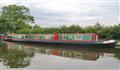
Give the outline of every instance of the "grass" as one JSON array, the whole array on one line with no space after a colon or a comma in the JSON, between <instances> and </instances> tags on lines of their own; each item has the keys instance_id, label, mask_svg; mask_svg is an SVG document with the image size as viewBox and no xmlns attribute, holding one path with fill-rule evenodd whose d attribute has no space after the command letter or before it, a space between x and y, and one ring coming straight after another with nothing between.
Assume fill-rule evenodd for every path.
<instances>
[{"instance_id":1,"label":"grass","mask_svg":"<svg viewBox=\"0 0 120 70\"><path fill-rule=\"evenodd\" d=\"M120 40L118 40L117 43L117 48L120 48Z\"/></svg>"},{"instance_id":2,"label":"grass","mask_svg":"<svg viewBox=\"0 0 120 70\"><path fill-rule=\"evenodd\" d=\"M120 45L120 39L118 42L118 45Z\"/></svg>"}]
</instances>

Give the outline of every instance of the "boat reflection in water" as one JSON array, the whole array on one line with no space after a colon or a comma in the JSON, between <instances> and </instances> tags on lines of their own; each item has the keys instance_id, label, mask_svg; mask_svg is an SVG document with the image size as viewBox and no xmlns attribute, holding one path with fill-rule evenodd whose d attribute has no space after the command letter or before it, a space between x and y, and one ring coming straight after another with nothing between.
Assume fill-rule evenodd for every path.
<instances>
[{"instance_id":1,"label":"boat reflection in water","mask_svg":"<svg viewBox=\"0 0 120 70\"><path fill-rule=\"evenodd\" d=\"M53 49L48 48L50 49L46 48L39 48L38 52L39 51L41 53L51 55L60 56L70 58L77 59L90 60L94 60L98 59L100 54L93 52L82 52L73 50L69 50L57 49L55 49L51 48Z\"/></svg>"},{"instance_id":2,"label":"boat reflection in water","mask_svg":"<svg viewBox=\"0 0 120 70\"><path fill-rule=\"evenodd\" d=\"M9 67L10 68L22 68L26 67L30 65L31 58L35 56L34 55L35 53L39 53L48 55L52 55L68 58L74 59L78 59L90 61L95 61L100 58L105 57L115 57L119 59L120 59L120 52L119 54L120 49L112 48L87 48L75 49L71 49L61 48L58 46L60 48L55 47L42 45L43 46L35 46L31 45L33 46L26 44L22 44L16 43L6 42L4 43L0 43L0 49L1 49L0 53L1 51L0 56L0 62L3 62L4 65Z\"/></svg>"},{"instance_id":3,"label":"boat reflection in water","mask_svg":"<svg viewBox=\"0 0 120 70\"><path fill-rule=\"evenodd\" d=\"M56 48L49 48L41 47L36 50L39 52L45 54L58 56L67 57L65 58L79 59L93 61L97 60L99 57L105 57L103 56L107 57L105 56L109 57L113 57L116 55L114 53L109 51L107 52L100 52L90 51L90 50L85 48L81 48L81 50L74 50L68 49L70 50L66 49L62 49L58 48L60 49Z\"/></svg>"}]
</instances>

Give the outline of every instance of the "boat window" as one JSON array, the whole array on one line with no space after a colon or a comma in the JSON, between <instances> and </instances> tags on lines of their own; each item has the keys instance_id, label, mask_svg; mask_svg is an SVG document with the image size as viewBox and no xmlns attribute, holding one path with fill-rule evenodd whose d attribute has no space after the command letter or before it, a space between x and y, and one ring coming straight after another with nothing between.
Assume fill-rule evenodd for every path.
<instances>
[{"instance_id":1,"label":"boat window","mask_svg":"<svg viewBox=\"0 0 120 70\"><path fill-rule=\"evenodd\" d=\"M21 36L18 36L18 38L21 38Z\"/></svg>"},{"instance_id":2,"label":"boat window","mask_svg":"<svg viewBox=\"0 0 120 70\"><path fill-rule=\"evenodd\" d=\"M21 36L21 38L24 38L24 36Z\"/></svg>"},{"instance_id":3,"label":"boat window","mask_svg":"<svg viewBox=\"0 0 120 70\"><path fill-rule=\"evenodd\" d=\"M28 36L25 36L25 38L28 38Z\"/></svg>"},{"instance_id":4,"label":"boat window","mask_svg":"<svg viewBox=\"0 0 120 70\"><path fill-rule=\"evenodd\" d=\"M76 40L82 40L83 36L81 35L76 35L75 41Z\"/></svg>"},{"instance_id":5,"label":"boat window","mask_svg":"<svg viewBox=\"0 0 120 70\"><path fill-rule=\"evenodd\" d=\"M47 34L46 39L53 39L54 38L53 35L48 35Z\"/></svg>"},{"instance_id":6,"label":"boat window","mask_svg":"<svg viewBox=\"0 0 120 70\"><path fill-rule=\"evenodd\" d=\"M91 35L87 34L86 33L83 37L84 40L91 40Z\"/></svg>"},{"instance_id":7,"label":"boat window","mask_svg":"<svg viewBox=\"0 0 120 70\"><path fill-rule=\"evenodd\" d=\"M6 37L9 38L9 36Z\"/></svg>"},{"instance_id":8,"label":"boat window","mask_svg":"<svg viewBox=\"0 0 120 70\"><path fill-rule=\"evenodd\" d=\"M44 35L40 35L39 38L41 39L45 39L47 37Z\"/></svg>"},{"instance_id":9,"label":"boat window","mask_svg":"<svg viewBox=\"0 0 120 70\"><path fill-rule=\"evenodd\" d=\"M66 39L69 40L74 40L75 38L75 36L73 35L66 35Z\"/></svg>"},{"instance_id":10,"label":"boat window","mask_svg":"<svg viewBox=\"0 0 120 70\"><path fill-rule=\"evenodd\" d=\"M60 33L59 37L60 41L62 39L62 35Z\"/></svg>"},{"instance_id":11,"label":"boat window","mask_svg":"<svg viewBox=\"0 0 120 70\"><path fill-rule=\"evenodd\" d=\"M12 36L9 37L12 38Z\"/></svg>"}]
</instances>

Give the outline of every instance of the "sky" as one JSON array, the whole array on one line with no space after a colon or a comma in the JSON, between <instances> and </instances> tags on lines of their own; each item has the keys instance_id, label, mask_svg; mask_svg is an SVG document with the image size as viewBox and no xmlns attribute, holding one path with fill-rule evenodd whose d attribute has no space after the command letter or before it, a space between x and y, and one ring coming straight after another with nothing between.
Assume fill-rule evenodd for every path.
<instances>
[{"instance_id":1,"label":"sky","mask_svg":"<svg viewBox=\"0 0 120 70\"><path fill-rule=\"evenodd\" d=\"M119 12L120 10L120 1L118 0L0 0L0 7L4 7L2 6L13 4L26 6L26 7L30 8L30 13L35 19L35 24L45 27L58 27L64 25L65 25L69 26L74 24L75 25L79 25L84 27L86 26L90 26L94 25L98 22L103 25L108 26L118 24L120 23L119 17L120 18Z\"/></svg>"}]
</instances>

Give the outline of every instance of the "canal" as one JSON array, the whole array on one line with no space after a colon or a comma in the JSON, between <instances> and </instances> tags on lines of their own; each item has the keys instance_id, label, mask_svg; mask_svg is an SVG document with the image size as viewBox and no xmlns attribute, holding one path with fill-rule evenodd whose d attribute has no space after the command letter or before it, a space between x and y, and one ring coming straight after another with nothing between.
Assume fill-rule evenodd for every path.
<instances>
[{"instance_id":1,"label":"canal","mask_svg":"<svg viewBox=\"0 0 120 70\"><path fill-rule=\"evenodd\" d=\"M3 42L0 42L0 70L120 70L120 48L88 48L90 47L76 49L72 48L62 48L65 46L57 45L47 45L39 44L23 43L4 42ZM69 47L68 45L67 47Z\"/></svg>"}]
</instances>

